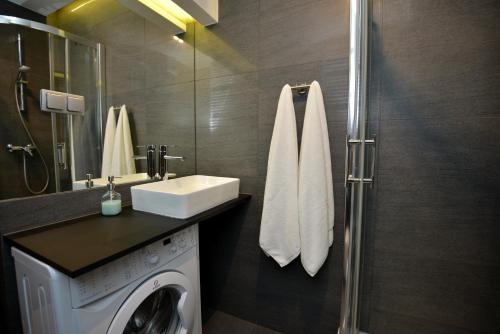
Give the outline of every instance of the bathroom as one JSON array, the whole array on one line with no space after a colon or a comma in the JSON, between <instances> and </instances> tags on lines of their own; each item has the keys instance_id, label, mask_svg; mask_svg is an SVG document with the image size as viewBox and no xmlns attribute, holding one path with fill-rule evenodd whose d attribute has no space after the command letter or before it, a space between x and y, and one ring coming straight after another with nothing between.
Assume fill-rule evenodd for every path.
<instances>
[{"instance_id":1,"label":"bathroom","mask_svg":"<svg viewBox=\"0 0 500 334\"><path fill-rule=\"evenodd\" d=\"M256 333L423 334L500 333L500 171L500 78L500 1L490 0L286 0L1 0L0 5L0 108L3 116L0 120L0 333L184 333L195 334ZM331 229L306 242L303 228L314 226L318 203L328 203L328 220L333 222L332 240L323 246L314 240L330 235ZM301 227L293 233L299 244L285 262L263 245L274 225L273 248L286 244L284 228ZM293 204L270 213L287 219L268 219L275 175L290 180L274 190ZM119 196L118 215L108 216L103 203ZM285 137L294 144L292 164L278 140ZM320 159L327 161L325 178L305 167L316 168ZM317 246L323 254L307 259L307 247ZM311 138L321 141L323 155L310 148ZM319 180L321 186L300 197L301 190ZM114 159L117 145L126 159ZM284 120L289 127L279 132L276 125ZM49 101L64 102L62 107L48 106ZM173 13L161 11L173 4ZM315 112L326 119L311 119ZM203 193L188 188L205 187Z\"/></svg>"}]
</instances>

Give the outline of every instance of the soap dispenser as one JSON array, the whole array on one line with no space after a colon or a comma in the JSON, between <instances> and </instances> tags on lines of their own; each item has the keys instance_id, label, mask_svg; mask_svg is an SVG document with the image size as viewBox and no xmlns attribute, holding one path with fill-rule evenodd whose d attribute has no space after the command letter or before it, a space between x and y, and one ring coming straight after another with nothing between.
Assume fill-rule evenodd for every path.
<instances>
[{"instance_id":1,"label":"soap dispenser","mask_svg":"<svg viewBox=\"0 0 500 334\"><path fill-rule=\"evenodd\" d=\"M114 182L114 176L108 176L108 182L107 187L108 191L102 196L101 207L101 211L102 215L108 216L112 216L117 215L121 212L122 208L121 203L122 205L121 196L119 193L114 190L115 186Z\"/></svg>"}]
</instances>

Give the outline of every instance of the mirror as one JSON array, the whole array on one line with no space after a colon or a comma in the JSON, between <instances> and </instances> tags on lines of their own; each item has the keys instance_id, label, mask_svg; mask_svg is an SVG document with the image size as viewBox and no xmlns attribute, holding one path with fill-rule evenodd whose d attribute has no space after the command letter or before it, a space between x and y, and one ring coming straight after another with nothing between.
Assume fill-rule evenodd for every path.
<instances>
[{"instance_id":1,"label":"mirror","mask_svg":"<svg viewBox=\"0 0 500 334\"><path fill-rule=\"evenodd\" d=\"M134 182L151 179L147 173L146 146L156 145L155 160L158 165L159 145L168 145L167 155L184 157L184 160L168 160L168 171L170 177L195 174L194 27L189 25L186 33L176 36L132 12L114 0L99 0L98 5L92 1L75 1L48 16L45 24L7 16L0 16L0 61L4 72L1 78L0 105L3 115L0 121L0 165L2 169L0 180L0 199L88 188L87 174L91 175L93 187L105 186L107 175L121 176L114 183ZM40 89L45 89L82 96L86 99L83 115L68 113L42 111L40 107Z\"/></svg>"}]
</instances>

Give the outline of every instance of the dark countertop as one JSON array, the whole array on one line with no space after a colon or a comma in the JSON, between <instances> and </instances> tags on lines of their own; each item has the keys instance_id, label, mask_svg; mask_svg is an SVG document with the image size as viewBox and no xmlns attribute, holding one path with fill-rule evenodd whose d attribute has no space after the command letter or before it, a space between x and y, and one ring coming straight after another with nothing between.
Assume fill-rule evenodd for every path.
<instances>
[{"instance_id":1,"label":"dark countertop","mask_svg":"<svg viewBox=\"0 0 500 334\"><path fill-rule=\"evenodd\" d=\"M73 278L107 263L190 226L208 219L229 210L246 202L252 197L247 194L241 194L238 198L227 202L187 219L177 219L133 210L131 206L125 207L120 215L112 217L106 217L99 214L91 215L34 229L11 234L3 236L11 245L50 265L65 274Z\"/></svg>"}]
</instances>

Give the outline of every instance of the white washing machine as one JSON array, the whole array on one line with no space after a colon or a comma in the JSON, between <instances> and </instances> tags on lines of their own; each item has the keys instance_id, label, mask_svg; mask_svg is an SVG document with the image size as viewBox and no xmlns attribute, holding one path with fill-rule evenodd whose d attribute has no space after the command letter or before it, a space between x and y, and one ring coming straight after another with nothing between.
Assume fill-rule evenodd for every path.
<instances>
[{"instance_id":1,"label":"white washing machine","mask_svg":"<svg viewBox=\"0 0 500 334\"><path fill-rule=\"evenodd\" d=\"M15 248L11 249L15 260L18 291L24 334L81 334L85 333L100 334L168 334L172 333L191 334L201 334L201 312L199 278L199 268L198 227L194 225L169 237L163 239L73 279L40 261Z\"/></svg>"}]
</instances>

